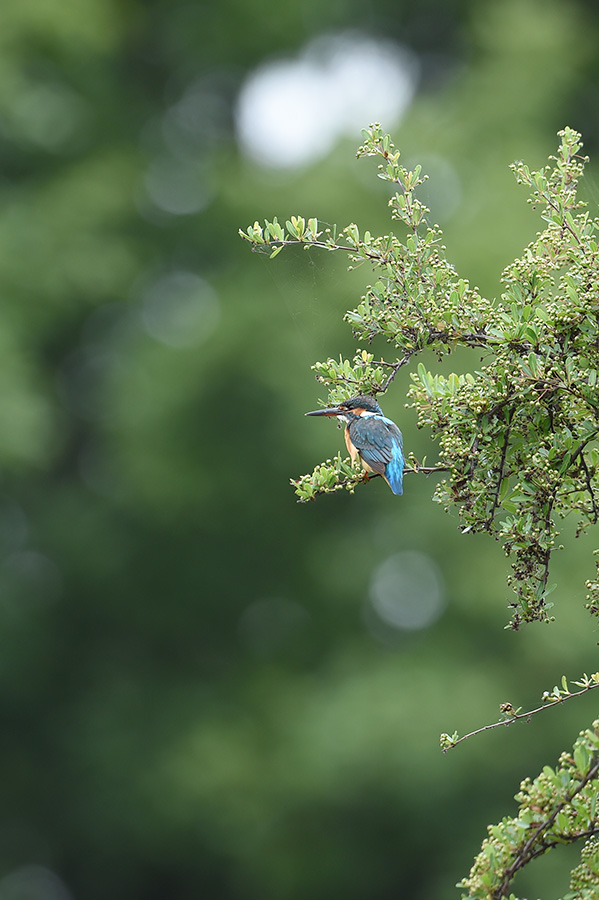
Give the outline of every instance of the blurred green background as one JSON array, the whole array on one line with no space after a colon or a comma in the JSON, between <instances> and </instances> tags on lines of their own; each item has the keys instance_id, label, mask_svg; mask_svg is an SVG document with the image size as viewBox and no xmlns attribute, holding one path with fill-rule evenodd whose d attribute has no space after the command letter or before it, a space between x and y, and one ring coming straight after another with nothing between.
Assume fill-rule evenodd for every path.
<instances>
[{"instance_id":1,"label":"blurred green background","mask_svg":"<svg viewBox=\"0 0 599 900\"><path fill-rule=\"evenodd\" d=\"M404 498L394 498L382 481L305 506L297 506L289 481L337 451L343 438L330 422L302 418L324 395L309 368L315 360L356 350L342 313L355 305L371 274L331 254L285 252L274 260L252 254L236 233L258 218L298 214L382 232L390 228L384 187L371 160L355 161L361 126L380 118L410 165L420 161L431 176L424 196L445 231L449 257L462 274L492 296L500 292L499 272L541 227L507 168L516 157L540 167L557 146L556 130L567 124L581 131L590 156L588 199L597 206L599 27L595 2L536 0L338 0L257 6L241 0L62 0L6 0L0 6L0 741L0 900L196 900L337 900L450 900L485 835L485 825L513 811L518 781L556 759L594 715L593 694L518 727L488 733L442 756L438 733L469 730L495 719L501 701L530 707L562 677L597 670L597 633L584 609L584 580L593 574L594 535L575 541L569 526L556 566L556 623L507 632L507 563L496 543L458 533L457 521L431 502L433 481L407 475ZM571 850L537 862L515 887L550 900L566 891ZM434 450L405 406L406 372L384 398L384 410L401 424L407 449L434 460ZM462 356L449 365L476 366L478 358Z\"/></svg>"}]
</instances>

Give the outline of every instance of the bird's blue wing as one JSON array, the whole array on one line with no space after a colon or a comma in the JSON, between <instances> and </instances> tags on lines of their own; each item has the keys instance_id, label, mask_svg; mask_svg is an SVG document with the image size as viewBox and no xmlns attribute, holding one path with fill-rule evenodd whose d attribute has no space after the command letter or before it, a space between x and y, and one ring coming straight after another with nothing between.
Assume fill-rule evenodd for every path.
<instances>
[{"instance_id":1,"label":"bird's blue wing","mask_svg":"<svg viewBox=\"0 0 599 900\"><path fill-rule=\"evenodd\" d=\"M373 471L385 476L385 470L388 464L400 459L403 468L403 442L401 432L395 423L385 417L371 416L363 416L352 421L349 426L349 433L351 440L363 459Z\"/></svg>"}]
</instances>

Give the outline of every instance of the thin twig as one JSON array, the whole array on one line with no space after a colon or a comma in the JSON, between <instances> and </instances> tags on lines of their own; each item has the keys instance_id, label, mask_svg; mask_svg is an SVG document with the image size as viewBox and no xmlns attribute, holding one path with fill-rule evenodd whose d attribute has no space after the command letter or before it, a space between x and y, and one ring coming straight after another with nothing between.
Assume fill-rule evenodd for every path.
<instances>
[{"instance_id":1,"label":"thin twig","mask_svg":"<svg viewBox=\"0 0 599 900\"><path fill-rule=\"evenodd\" d=\"M241 234L251 245L252 252L258 252L265 253L278 247L285 247L299 245L306 247L314 247L321 249L341 251L358 254L360 258L376 260L384 263L388 261L384 255L378 252L364 250L365 245L361 244L353 247L340 244L334 244L332 245L325 241L317 240L310 240L292 239L265 241L264 243L255 241L247 235Z\"/></svg>"},{"instance_id":2,"label":"thin twig","mask_svg":"<svg viewBox=\"0 0 599 900\"><path fill-rule=\"evenodd\" d=\"M581 454L581 464L585 474L585 478L588 492L591 499L591 502L593 514L593 523L596 524L599 519L599 509L597 505L596 499L592 484L592 476L583 454Z\"/></svg>"},{"instance_id":3,"label":"thin twig","mask_svg":"<svg viewBox=\"0 0 599 900\"><path fill-rule=\"evenodd\" d=\"M496 511L499 505L499 499L502 485L505 475L505 467L510 436L511 426L511 421L505 429L504 440L504 444L502 450L498 476L491 510L485 524L486 531L490 530Z\"/></svg>"},{"instance_id":4,"label":"thin twig","mask_svg":"<svg viewBox=\"0 0 599 900\"><path fill-rule=\"evenodd\" d=\"M528 720L534 715L565 701L579 696L595 688L599 687L599 682L586 685L580 690L570 693L562 697L553 699L549 699L541 706L523 713L516 713L510 714L508 718L481 727L458 738L449 745L443 748L443 752L452 749L460 743L483 732L503 726L508 726L517 721L525 719Z\"/></svg>"},{"instance_id":5,"label":"thin twig","mask_svg":"<svg viewBox=\"0 0 599 900\"><path fill-rule=\"evenodd\" d=\"M391 372L378 391L378 393L383 393L387 390L401 368L409 362L415 351L408 351L402 358L394 363L388 363L382 360L376 364L391 368Z\"/></svg>"},{"instance_id":6,"label":"thin twig","mask_svg":"<svg viewBox=\"0 0 599 900\"><path fill-rule=\"evenodd\" d=\"M544 552L543 574L540 581L543 591L540 603L538 608L543 608L544 593L546 590L549 577L551 554L551 548L547 548ZM553 523L551 517L556 498L558 488L556 484L554 488L547 507L547 511L545 519L545 533L550 536Z\"/></svg>"}]
</instances>

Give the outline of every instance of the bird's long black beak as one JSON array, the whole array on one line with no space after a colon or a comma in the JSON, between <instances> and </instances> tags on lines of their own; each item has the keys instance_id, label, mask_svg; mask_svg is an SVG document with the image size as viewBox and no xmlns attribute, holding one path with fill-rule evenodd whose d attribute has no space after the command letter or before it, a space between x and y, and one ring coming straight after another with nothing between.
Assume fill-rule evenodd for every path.
<instances>
[{"instance_id":1,"label":"bird's long black beak","mask_svg":"<svg viewBox=\"0 0 599 900\"><path fill-rule=\"evenodd\" d=\"M335 416L343 414L346 411L339 407L333 407L329 408L325 408L314 411L306 412L305 415L308 416Z\"/></svg>"}]
</instances>

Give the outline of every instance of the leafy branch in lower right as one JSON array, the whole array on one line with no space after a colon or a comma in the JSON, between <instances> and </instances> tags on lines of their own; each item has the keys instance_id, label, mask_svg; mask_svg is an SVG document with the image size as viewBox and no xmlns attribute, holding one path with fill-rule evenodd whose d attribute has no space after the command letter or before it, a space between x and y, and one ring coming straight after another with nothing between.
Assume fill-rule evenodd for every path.
<instances>
[{"instance_id":1,"label":"leafy branch in lower right","mask_svg":"<svg viewBox=\"0 0 599 900\"><path fill-rule=\"evenodd\" d=\"M515 894L509 892L516 874L533 860L559 845L585 840L580 865L572 871L569 891L561 900L596 900L599 888L599 842L594 838L599 832L598 790L599 786L599 720L595 720L590 728L580 733L571 753L563 753L556 768L547 767L533 780L525 778L515 799L520 803L518 816L506 817L497 825L489 826L489 836L484 842L469 875L457 885L463 889L462 900L518 900Z\"/></svg>"}]
</instances>

